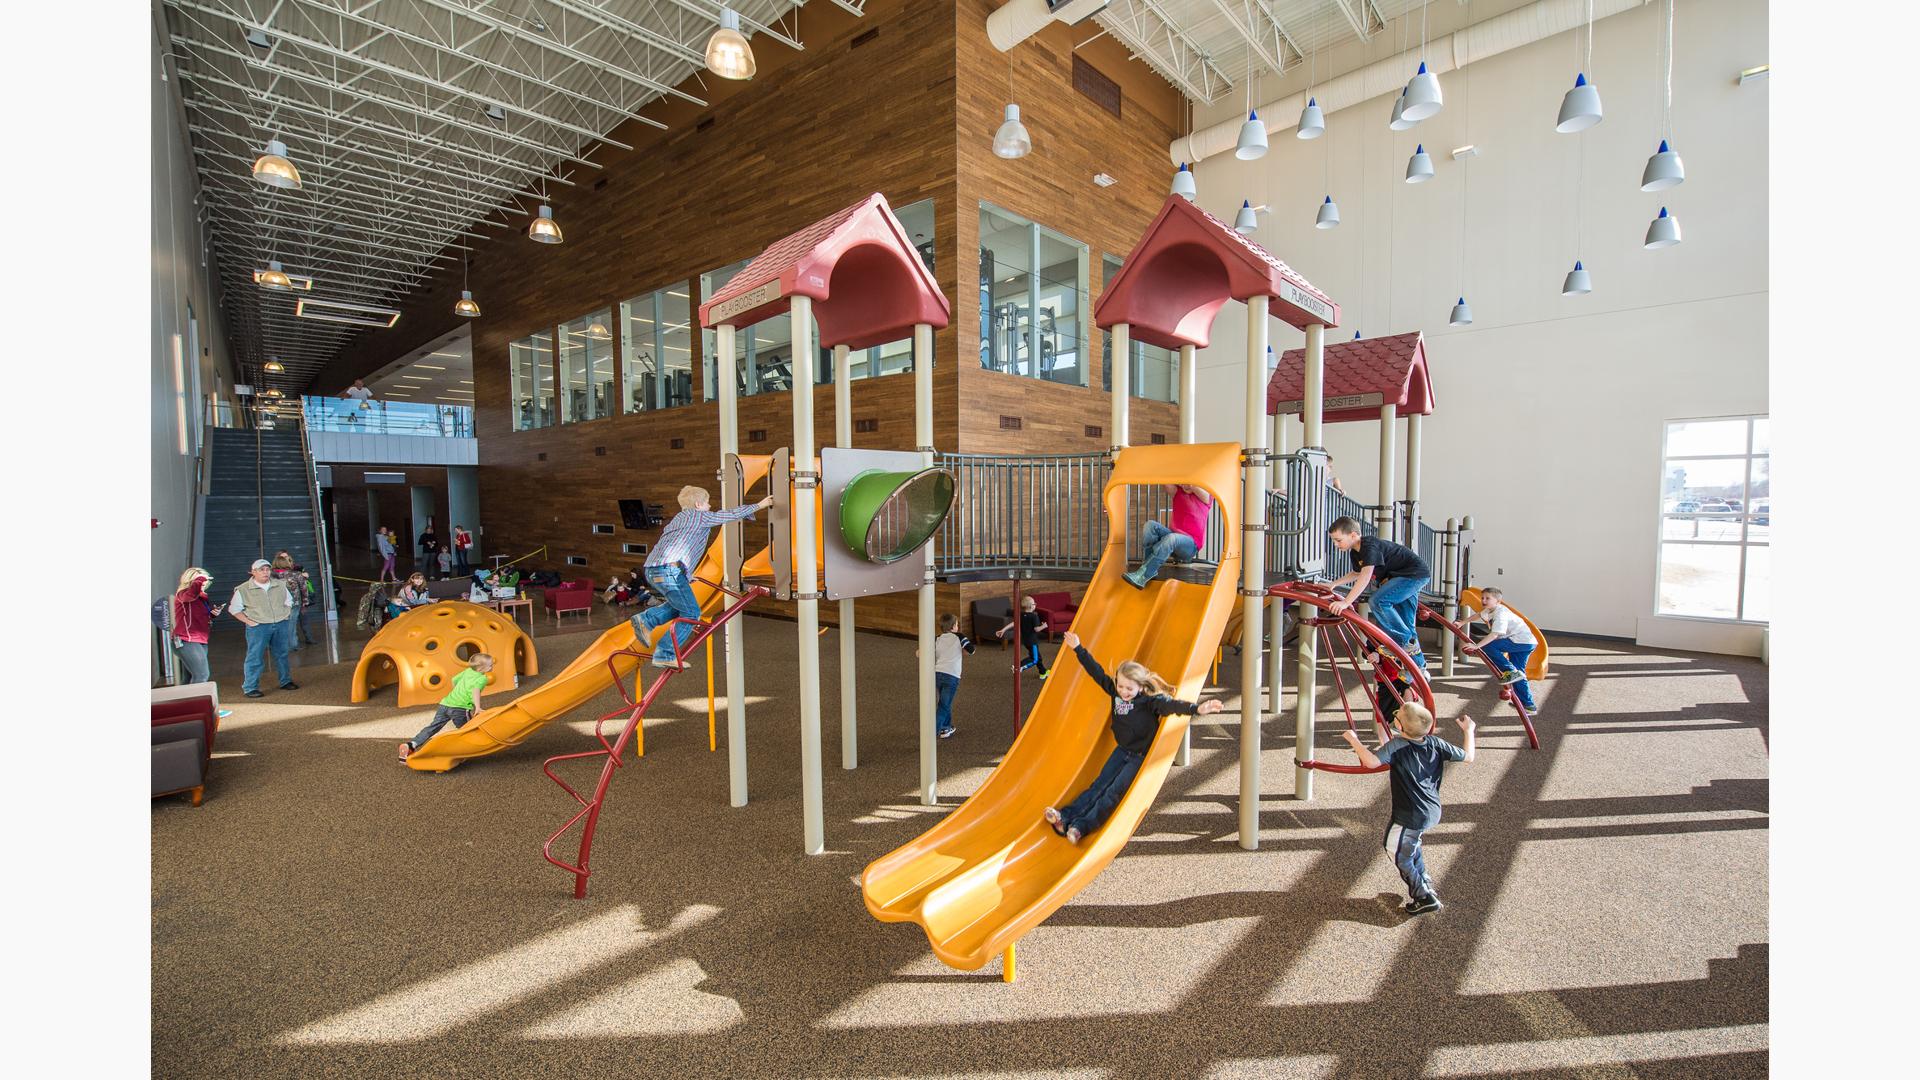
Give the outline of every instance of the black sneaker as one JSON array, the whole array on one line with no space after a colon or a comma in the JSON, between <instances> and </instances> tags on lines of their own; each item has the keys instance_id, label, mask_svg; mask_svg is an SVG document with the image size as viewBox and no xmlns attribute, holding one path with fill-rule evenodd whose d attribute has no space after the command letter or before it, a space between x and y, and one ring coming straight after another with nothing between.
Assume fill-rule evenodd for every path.
<instances>
[{"instance_id":1,"label":"black sneaker","mask_svg":"<svg viewBox=\"0 0 1920 1080\"><path fill-rule=\"evenodd\" d=\"M1430 895L1426 897L1414 900L1403 906L1403 911L1410 916L1415 916L1441 910L1444 906L1436 895Z\"/></svg>"},{"instance_id":2,"label":"black sneaker","mask_svg":"<svg viewBox=\"0 0 1920 1080\"><path fill-rule=\"evenodd\" d=\"M287 690L298 690L299 688L298 684L289 680L288 682L280 684L280 689Z\"/></svg>"},{"instance_id":3,"label":"black sneaker","mask_svg":"<svg viewBox=\"0 0 1920 1080\"><path fill-rule=\"evenodd\" d=\"M265 696L263 692L257 689L245 691L245 696L249 698L261 698Z\"/></svg>"}]
</instances>

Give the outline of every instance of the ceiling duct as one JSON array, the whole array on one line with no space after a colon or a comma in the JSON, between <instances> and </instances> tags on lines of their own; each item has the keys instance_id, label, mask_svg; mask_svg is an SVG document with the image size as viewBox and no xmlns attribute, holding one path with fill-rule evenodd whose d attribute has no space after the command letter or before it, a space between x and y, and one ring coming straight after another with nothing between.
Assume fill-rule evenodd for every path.
<instances>
[{"instance_id":1,"label":"ceiling duct","mask_svg":"<svg viewBox=\"0 0 1920 1080\"><path fill-rule=\"evenodd\" d=\"M1108 7L1111 0L1010 0L987 17L987 29L990 40L999 51L1005 52L1037 33L1048 24L1056 21L1069 25L1077 25Z\"/></svg>"},{"instance_id":2,"label":"ceiling duct","mask_svg":"<svg viewBox=\"0 0 1920 1080\"><path fill-rule=\"evenodd\" d=\"M1415 48L1315 85L1311 90L1324 115L1400 91L1423 58L1432 74L1442 74L1586 25L1588 0L1540 0L1430 41L1424 57ZM1243 119L1237 110L1230 119L1196 131L1168 145L1170 163L1196 163L1235 148ZM1308 92L1304 91L1258 105L1254 110L1269 124L1269 133L1289 128L1307 102ZM1592 0L1595 21L1642 7L1652 0Z\"/></svg>"}]
</instances>

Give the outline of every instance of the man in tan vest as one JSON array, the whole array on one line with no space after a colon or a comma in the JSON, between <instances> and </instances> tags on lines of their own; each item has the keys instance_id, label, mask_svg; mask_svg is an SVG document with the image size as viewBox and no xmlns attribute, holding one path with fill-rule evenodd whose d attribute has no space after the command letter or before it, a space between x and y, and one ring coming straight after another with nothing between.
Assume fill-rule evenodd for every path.
<instances>
[{"instance_id":1,"label":"man in tan vest","mask_svg":"<svg viewBox=\"0 0 1920 1080\"><path fill-rule=\"evenodd\" d=\"M264 696L258 687L265 665L265 654L271 651L282 689L298 690L290 675L289 651L293 643L292 616L295 603L284 581L273 577L271 563L261 558L252 564L250 579L235 589L229 605L229 612L246 626L246 653L243 688L246 697L255 698Z\"/></svg>"}]
</instances>

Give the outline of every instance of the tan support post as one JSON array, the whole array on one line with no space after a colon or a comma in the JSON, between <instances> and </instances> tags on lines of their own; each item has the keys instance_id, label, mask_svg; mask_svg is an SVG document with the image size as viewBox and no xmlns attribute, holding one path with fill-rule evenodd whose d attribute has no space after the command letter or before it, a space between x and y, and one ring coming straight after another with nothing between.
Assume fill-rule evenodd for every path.
<instances>
[{"instance_id":1,"label":"tan support post","mask_svg":"<svg viewBox=\"0 0 1920 1080\"><path fill-rule=\"evenodd\" d=\"M929 539L924 548L924 577L917 596L918 678L918 706L920 749L920 798L923 805L935 805L937 801L937 774L936 695L934 661L936 587L934 581L936 539ZM930 324L915 324L912 340L915 396L915 434L923 469L933 466L933 329Z\"/></svg>"},{"instance_id":2,"label":"tan support post","mask_svg":"<svg viewBox=\"0 0 1920 1080\"><path fill-rule=\"evenodd\" d=\"M1305 632L1304 626L1297 645L1298 666L1296 701L1296 761L1311 759L1313 751L1315 701L1317 682L1317 635ZM1322 418L1324 394L1324 325L1314 324L1306 328L1302 447L1322 447ZM1295 764L1295 798L1309 801L1313 796L1313 771Z\"/></svg>"},{"instance_id":3,"label":"tan support post","mask_svg":"<svg viewBox=\"0 0 1920 1080\"><path fill-rule=\"evenodd\" d=\"M816 532L818 473L814 432L813 391L816 359L813 353L814 322L810 296L792 296L790 311L793 387L793 467L795 473L812 474L813 480L796 482L792 506L793 530L793 589L796 598L804 850L808 855L824 852L824 828L820 699L819 613Z\"/></svg>"},{"instance_id":4,"label":"tan support post","mask_svg":"<svg viewBox=\"0 0 1920 1080\"><path fill-rule=\"evenodd\" d=\"M855 648L855 600L843 597L838 603L841 715L842 764L845 770L854 770L858 763L857 732L857 690ZM835 406L835 445L843 449L852 447L850 350L845 343L833 346ZM801 350L795 348L795 357Z\"/></svg>"},{"instance_id":5,"label":"tan support post","mask_svg":"<svg viewBox=\"0 0 1920 1080\"><path fill-rule=\"evenodd\" d=\"M1395 539L1393 511L1395 470L1395 421L1398 407L1391 402L1380 406L1379 489L1375 525L1381 539Z\"/></svg>"},{"instance_id":6,"label":"tan support post","mask_svg":"<svg viewBox=\"0 0 1920 1080\"><path fill-rule=\"evenodd\" d=\"M727 621L722 630L726 657L727 730L728 734L730 804L735 807L747 805L748 799L744 631L739 618ZM739 447L738 406L738 389L733 370L736 329L731 323L715 327L721 462L724 469L730 456L737 456ZM729 570L724 582L728 588L738 590L742 583L734 572L743 558L743 552L735 549L735 536L741 530L723 529L723 563Z\"/></svg>"},{"instance_id":7,"label":"tan support post","mask_svg":"<svg viewBox=\"0 0 1920 1080\"><path fill-rule=\"evenodd\" d=\"M1269 626L1268 633L1270 640L1267 655L1268 711L1277 716L1282 709L1283 687L1283 641L1285 628L1284 605L1276 599L1268 601ZM1270 416L1270 440L1273 456L1268 482L1269 490L1278 490L1284 484L1284 463L1282 459L1286 452L1286 416L1278 414Z\"/></svg>"},{"instance_id":8,"label":"tan support post","mask_svg":"<svg viewBox=\"0 0 1920 1080\"><path fill-rule=\"evenodd\" d=\"M1239 844L1245 850L1257 850L1259 841L1262 664L1259 646L1263 638L1265 532L1250 531L1246 526L1264 523L1265 462L1243 461L1242 526L1241 532L1242 600L1240 799L1238 820ZM1247 350L1245 364L1244 447L1255 449L1265 433L1265 362L1269 333L1269 298L1261 294L1247 300Z\"/></svg>"}]
</instances>

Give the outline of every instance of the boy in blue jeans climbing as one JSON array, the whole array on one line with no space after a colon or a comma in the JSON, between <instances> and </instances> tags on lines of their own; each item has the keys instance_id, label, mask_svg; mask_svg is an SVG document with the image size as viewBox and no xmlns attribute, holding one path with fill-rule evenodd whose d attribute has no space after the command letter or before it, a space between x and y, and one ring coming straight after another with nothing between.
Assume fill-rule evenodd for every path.
<instances>
[{"instance_id":1,"label":"boy in blue jeans climbing","mask_svg":"<svg viewBox=\"0 0 1920 1080\"><path fill-rule=\"evenodd\" d=\"M1423 834L1441 821L1439 790L1446 763L1454 761L1473 762L1475 755L1475 724L1465 714L1458 719L1465 746L1456 746L1433 734L1434 716L1421 704L1405 702L1394 715L1398 735L1371 752L1350 728L1341 733L1366 769L1389 765L1393 810L1382 844L1407 886L1410 899L1401 909L1408 915L1420 915L1443 908L1427 874L1421 841Z\"/></svg>"},{"instance_id":2,"label":"boy in blue jeans climbing","mask_svg":"<svg viewBox=\"0 0 1920 1080\"><path fill-rule=\"evenodd\" d=\"M1504 605L1503 591L1495 587L1487 587L1480 590L1484 606L1478 617L1488 625L1488 635L1470 646L1469 650L1483 653L1500 672L1502 681L1512 686L1519 700L1529 713L1537 711L1526 675L1527 662L1538 643L1526 623Z\"/></svg>"},{"instance_id":3,"label":"boy in blue jeans climbing","mask_svg":"<svg viewBox=\"0 0 1920 1080\"><path fill-rule=\"evenodd\" d=\"M1336 615L1351 607L1377 576L1381 581L1371 600L1372 622L1404 646L1413 662L1423 669L1427 666L1415 632L1419 591L1431 580L1431 568L1415 550L1377 537L1363 537L1355 519L1343 516L1333 521L1328 534L1336 549L1352 553L1356 569L1329 583L1334 589L1352 580L1354 587L1329 608Z\"/></svg>"},{"instance_id":4,"label":"boy in blue jeans climbing","mask_svg":"<svg viewBox=\"0 0 1920 1080\"><path fill-rule=\"evenodd\" d=\"M1116 745L1092 785L1063 808L1048 807L1042 815L1055 832L1074 844L1103 824L1127 792L1159 730L1161 718L1170 715L1203 715L1221 712L1222 704L1217 698L1197 704L1171 698L1172 685L1135 660L1122 663L1111 679L1071 631L1063 638L1063 646L1072 650L1093 681L1111 697L1110 723Z\"/></svg>"},{"instance_id":5,"label":"boy in blue jeans climbing","mask_svg":"<svg viewBox=\"0 0 1920 1080\"><path fill-rule=\"evenodd\" d=\"M683 487L676 498L682 510L667 523L646 562L645 577L668 601L631 617L637 642L643 645L651 640L653 630L677 618L699 620L702 611L690 588L693 569L705 552L713 527L747 519L773 503L771 495L755 503L720 512L710 510L711 494L705 489L691 485ZM652 665L681 670L687 665L676 657L677 648L696 632L683 623L653 647Z\"/></svg>"}]
</instances>

